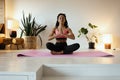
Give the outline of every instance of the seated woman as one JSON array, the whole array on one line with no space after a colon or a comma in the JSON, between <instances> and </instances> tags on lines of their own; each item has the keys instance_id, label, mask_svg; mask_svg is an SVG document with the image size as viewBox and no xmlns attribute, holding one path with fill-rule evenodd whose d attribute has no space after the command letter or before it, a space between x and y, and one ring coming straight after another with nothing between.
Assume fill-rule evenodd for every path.
<instances>
[{"instance_id":1,"label":"seated woman","mask_svg":"<svg viewBox=\"0 0 120 80\"><path fill-rule=\"evenodd\" d=\"M68 21L67 23L66 15L62 13L60 13L59 15L58 13L57 20L55 27L52 29L52 31L49 36L48 40L51 40L55 38L56 39L56 43L54 44L50 42L47 43L46 46L50 51L51 49L51 54L55 55L56 54L70 54L74 53L72 52L76 50L81 46L77 43L71 44L72 45L67 45L67 38L69 38L74 40L75 38L75 37L72 31L68 26Z\"/></svg>"}]
</instances>

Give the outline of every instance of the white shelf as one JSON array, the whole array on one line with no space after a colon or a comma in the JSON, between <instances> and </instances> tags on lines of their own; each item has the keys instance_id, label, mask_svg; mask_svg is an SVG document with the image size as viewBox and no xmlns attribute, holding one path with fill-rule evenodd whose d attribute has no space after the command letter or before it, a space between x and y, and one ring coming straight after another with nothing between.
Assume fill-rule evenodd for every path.
<instances>
[{"instance_id":1,"label":"white shelf","mask_svg":"<svg viewBox=\"0 0 120 80\"><path fill-rule=\"evenodd\" d=\"M42 80L120 80L120 76L82 76L80 77L43 77Z\"/></svg>"},{"instance_id":2,"label":"white shelf","mask_svg":"<svg viewBox=\"0 0 120 80\"><path fill-rule=\"evenodd\" d=\"M25 76L20 75L22 76L12 75L0 75L0 80L29 80L27 78L29 77Z\"/></svg>"}]
</instances>

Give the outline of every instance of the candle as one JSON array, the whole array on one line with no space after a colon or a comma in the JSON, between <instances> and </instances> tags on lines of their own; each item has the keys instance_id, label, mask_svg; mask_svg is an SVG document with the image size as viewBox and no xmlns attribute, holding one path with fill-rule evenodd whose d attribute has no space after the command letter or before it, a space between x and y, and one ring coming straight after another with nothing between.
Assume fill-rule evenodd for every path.
<instances>
[{"instance_id":1,"label":"candle","mask_svg":"<svg viewBox=\"0 0 120 80\"><path fill-rule=\"evenodd\" d=\"M15 31L11 31L10 34L11 39L12 38L16 38L17 34L17 32Z\"/></svg>"},{"instance_id":2,"label":"candle","mask_svg":"<svg viewBox=\"0 0 120 80\"><path fill-rule=\"evenodd\" d=\"M111 44L109 43L105 43L105 49L111 49Z\"/></svg>"},{"instance_id":3,"label":"candle","mask_svg":"<svg viewBox=\"0 0 120 80\"><path fill-rule=\"evenodd\" d=\"M112 37L112 35L110 34L104 34L103 36L104 48L107 49L111 49Z\"/></svg>"}]
</instances>

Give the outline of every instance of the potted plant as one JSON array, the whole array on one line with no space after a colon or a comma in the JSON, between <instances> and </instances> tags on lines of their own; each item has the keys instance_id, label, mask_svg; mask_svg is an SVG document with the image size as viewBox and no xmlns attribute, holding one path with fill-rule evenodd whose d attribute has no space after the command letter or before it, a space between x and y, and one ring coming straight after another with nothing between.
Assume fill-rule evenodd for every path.
<instances>
[{"instance_id":1,"label":"potted plant","mask_svg":"<svg viewBox=\"0 0 120 80\"><path fill-rule=\"evenodd\" d=\"M85 35L85 36L87 40L89 45L89 49L95 49L95 43L99 42L98 41L98 38L96 33L93 31L99 26L94 25L90 23L89 23L87 28L84 27L80 28L79 32L78 30L79 34L78 36L79 38L82 34Z\"/></svg>"},{"instance_id":2,"label":"potted plant","mask_svg":"<svg viewBox=\"0 0 120 80\"><path fill-rule=\"evenodd\" d=\"M21 36L22 38L23 33L26 37L25 38L26 43L25 41L25 44L26 48L31 49L35 49L36 47L35 40L36 42L36 37L38 36L41 42L41 46L42 44L42 39L40 35L38 34L43 31L44 31L47 26L45 25L46 26L39 25L36 23L35 18L36 17L32 18L32 16L29 12L29 15L25 17L24 12L23 14L23 18L21 20L23 27L22 29L20 26L21 32L20 38ZM29 43L26 42L31 42ZM32 43L33 42L35 43Z\"/></svg>"}]
</instances>

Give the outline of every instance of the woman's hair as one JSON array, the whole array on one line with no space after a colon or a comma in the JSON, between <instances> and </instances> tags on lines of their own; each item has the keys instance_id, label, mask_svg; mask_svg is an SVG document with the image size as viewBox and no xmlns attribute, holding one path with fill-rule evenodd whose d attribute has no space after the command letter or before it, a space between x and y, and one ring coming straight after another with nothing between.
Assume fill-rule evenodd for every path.
<instances>
[{"instance_id":1,"label":"woman's hair","mask_svg":"<svg viewBox=\"0 0 120 80\"><path fill-rule=\"evenodd\" d=\"M59 13L57 17L57 19L55 27L57 28L59 25L58 19L60 15L63 15L65 17L65 21L64 25L67 29L68 27L68 23L66 17L67 16L63 13Z\"/></svg>"}]
</instances>

